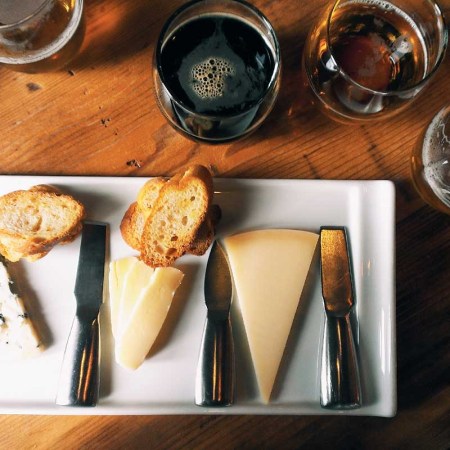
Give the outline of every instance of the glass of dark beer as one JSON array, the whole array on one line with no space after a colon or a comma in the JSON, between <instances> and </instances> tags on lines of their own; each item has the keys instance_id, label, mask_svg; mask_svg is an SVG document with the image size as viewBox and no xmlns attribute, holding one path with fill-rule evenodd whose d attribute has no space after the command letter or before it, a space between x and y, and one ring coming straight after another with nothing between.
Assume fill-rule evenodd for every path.
<instances>
[{"instance_id":1,"label":"glass of dark beer","mask_svg":"<svg viewBox=\"0 0 450 450\"><path fill-rule=\"evenodd\" d=\"M171 125L188 137L208 143L222 143L246 136L260 125L272 109L279 89L281 64L278 40L271 25L261 12L248 3L235 0L196 0L181 7L168 20L161 31L155 51L153 77L159 107Z\"/></svg>"},{"instance_id":2,"label":"glass of dark beer","mask_svg":"<svg viewBox=\"0 0 450 450\"><path fill-rule=\"evenodd\" d=\"M81 45L84 34L83 9L83 0L0 0L0 64L14 70L33 73L55 70L64 66L75 56Z\"/></svg>"},{"instance_id":3,"label":"glass of dark beer","mask_svg":"<svg viewBox=\"0 0 450 450\"><path fill-rule=\"evenodd\" d=\"M448 37L443 15L438 5L432 0L337 0L326 9L324 13L312 28L306 41L303 56L303 68L314 95L315 104L330 117L340 122L351 123L390 117L409 104L429 82L444 58Z\"/></svg>"}]
</instances>

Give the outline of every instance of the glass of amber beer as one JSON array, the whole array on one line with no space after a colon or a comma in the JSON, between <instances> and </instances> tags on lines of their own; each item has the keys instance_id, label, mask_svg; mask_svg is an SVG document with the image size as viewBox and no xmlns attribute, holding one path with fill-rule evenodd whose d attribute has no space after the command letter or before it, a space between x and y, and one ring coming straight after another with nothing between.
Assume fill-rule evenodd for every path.
<instances>
[{"instance_id":1,"label":"glass of amber beer","mask_svg":"<svg viewBox=\"0 0 450 450\"><path fill-rule=\"evenodd\" d=\"M64 66L75 56L81 45L84 33L83 12L83 0L0 0L0 63L11 69L31 73L55 70Z\"/></svg>"},{"instance_id":2,"label":"glass of amber beer","mask_svg":"<svg viewBox=\"0 0 450 450\"><path fill-rule=\"evenodd\" d=\"M329 6L311 30L306 42L303 57L304 72L314 94L315 103L330 117L340 122L351 123L390 117L409 104L429 82L444 58L448 37L443 15L438 5L432 0L338 0Z\"/></svg>"}]
</instances>

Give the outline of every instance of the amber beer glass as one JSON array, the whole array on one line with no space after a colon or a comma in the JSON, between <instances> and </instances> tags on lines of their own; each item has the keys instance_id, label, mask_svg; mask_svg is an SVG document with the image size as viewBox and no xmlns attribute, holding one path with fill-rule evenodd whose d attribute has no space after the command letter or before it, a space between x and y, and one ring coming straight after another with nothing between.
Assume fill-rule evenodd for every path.
<instances>
[{"instance_id":1,"label":"amber beer glass","mask_svg":"<svg viewBox=\"0 0 450 450\"><path fill-rule=\"evenodd\" d=\"M448 37L443 15L438 5L432 0L338 0L329 6L311 30L306 42L303 57L304 72L314 94L315 103L330 117L340 122L351 123L390 117L408 105L429 82L444 58Z\"/></svg>"},{"instance_id":2,"label":"amber beer glass","mask_svg":"<svg viewBox=\"0 0 450 450\"><path fill-rule=\"evenodd\" d=\"M0 63L11 69L30 73L51 71L63 67L75 56L81 45L84 33L83 10L83 0L0 0Z\"/></svg>"}]
</instances>

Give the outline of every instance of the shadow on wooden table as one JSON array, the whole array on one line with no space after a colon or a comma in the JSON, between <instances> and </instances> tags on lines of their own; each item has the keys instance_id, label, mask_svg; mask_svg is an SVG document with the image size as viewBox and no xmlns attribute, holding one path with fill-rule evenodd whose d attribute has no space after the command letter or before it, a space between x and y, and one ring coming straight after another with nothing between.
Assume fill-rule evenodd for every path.
<instances>
[{"instance_id":1,"label":"shadow on wooden table","mask_svg":"<svg viewBox=\"0 0 450 450\"><path fill-rule=\"evenodd\" d=\"M419 200L408 179L398 183L398 190L411 194L411 200L417 200L421 205L415 212L398 221L396 234L397 246L397 342L398 364L398 398L400 410L415 408L443 392L448 385L448 320L444 319L448 311L448 292L444 288L449 275L450 259L450 239L442 240L443 234L449 236L450 224L450 216L438 212ZM398 207L400 217L405 206Z\"/></svg>"},{"instance_id":2,"label":"shadow on wooden table","mask_svg":"<svg viewBox=\"0 0 450 450\"><path fill-rule=\"evenodd\" d=\"M152 50L156 45L157 38L164 22L176 8L173 4L159 0L144 2L125 1L113 0L106 2L102 0L93 0L85 3L86 35L79 56L69 65L75 69L79 69L95 65L112 64L117 64L129 58L142 51L148 52L149 58L149 74L151 66Z\"/></svg>"}]
</instances>

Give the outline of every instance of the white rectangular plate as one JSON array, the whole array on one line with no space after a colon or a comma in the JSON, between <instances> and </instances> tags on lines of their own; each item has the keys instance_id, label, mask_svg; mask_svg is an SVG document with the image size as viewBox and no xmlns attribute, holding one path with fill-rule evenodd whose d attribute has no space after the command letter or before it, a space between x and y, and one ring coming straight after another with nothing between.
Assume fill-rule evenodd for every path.
<instances>
[{"instance_id":1,"label":"white rectangular plate","mask_svg":"<svg viewBox=\"0 0 450 450\"><path fill-rule=\"evenodd\" d=\"M396 413L396 383L394 245L395 225L393 183L385 181L258 180L215 179L215 202L221 206L222 217L218 230L218 237L250 229L265 228L292 228L318 232L321 225L342 225L348 228L353 261L359 330L357 337L363 393L363 406L356 410L335 412L322 409L319 404L319 358L324 314L319 281L319 259L315 259L291 334L270 404L265 406L260 399L236 301L232 307L232 312L237 358L237 388L235 405L227 408L207 409L194 406L194 386L199 347L206 314L203 295L203 280L207 257L183 256L176 264L187 274L178 292L156 349L137 371L132 372L119 367L114 361L107 303L102 307L101 318L102 357L101 368L101 391L98 405L93 408L57 407L54 402L64 350L75 309L73 294L80 238L68 245L55 247L45 258L33 263L19 262L13 268L19 275L18 283L47 342L47 349L38 358L13 362L1 362L0 381L0 413L53 414L337 414L392 416ZM110 258L115 259L136 254L122 239L119 226L124 213L145 180L136 178L0 176L0 195L19 189L26 189L35 184L51 184L74 196L85 204L90 219L108 222L111 230Z\"/></svg>"}]
</instances>

